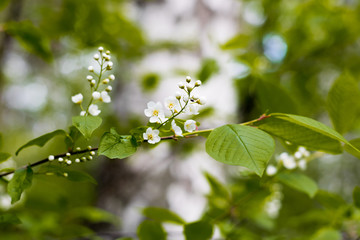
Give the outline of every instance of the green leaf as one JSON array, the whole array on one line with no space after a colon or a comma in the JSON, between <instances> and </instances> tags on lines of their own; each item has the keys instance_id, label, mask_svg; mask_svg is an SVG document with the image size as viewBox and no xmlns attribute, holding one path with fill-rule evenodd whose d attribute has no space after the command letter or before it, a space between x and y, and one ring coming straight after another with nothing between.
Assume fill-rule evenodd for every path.
<instances>
[{"instance_id":1,"label":"green leaf","mask_svg":"<svg viewBox=\"0 0 360 240\"><path fill-rule=\"evenodd\" d=\"M52 54L50 48L50 43L48 39L44 36L40 29L34 26L32 22L28 21L23 21L21 22L9 22L4 25L4 28L7 33L15 38L20 44L24 48L28 51L40 57L46 61L52 61Z\"/></svg>"},{"instance_id":2,"label":"green leaf","mask_svg":"<svg viewBox=\"0 0 360 240\"><path fill-rule=\"evenodd\" d=\"M211 238L213 233L213 227L210 223L203 221L199 221L191 223L185 225L184 228L184 233L186 240L206 240Z\"/></svg>"},{"instance_id":3,"label":"green leaf","mask_svg":"<svg viewBox=\"0 0 360 240\"><path fill-rule=\"evenodd\" d=\"M276 175L277 179L288 186L292 188L305 193L310 197L314 197L318 190L318 187L315 181L303 174L294 172L281 172Z\"/></svg>"},{"instance_id":4,"label":"green leaf","mask_svg":"<svg viewBox=\"0 0 360 240\"><path fill-rule=\"evenodd\" d=\"M246 48L248 45L251 39L252 38L248 35L243 34L239 34L229 40L224 44L220 47L224 50L227 50L241 48Z\"/></svg>"},{"instance_id":5,"label":"green leaf","mask_svg":"<svg viewBox=\"0 0 360 240\"><path fill-rule=\"evenodd\" d=\"M196 78L201 80L204 84L211 76L219 71L219 66L216 61L217 60L210 58L208 58L203 60L199 71L196 75Z\"/></svg>"},{"instance_id":6,"label":"green leaf","mask_svg":"<svg viewBox=\"0 0 360 240\"><path fill-rule=\"evenodd\" d=\"M327 102L328 111L335 129L341 133L345 133L353 127L355 121L358 116L359 110L359 105L360 93L357 82L348 74L344 74L335 81L330 90L328 95Z\"/></svg>"},{"instance_id":7,"label":"green leaf","mask_svg":"<svg viewBox=\"0 0 360 240\"><path fill-rule=\"evenodd\" d=\"M10 0L3 0L1 1L0 2L0 11L2 11L6 6L7 8L8 3L9 5Z\"/></svg>"},{"instance_id":8,"label":"green leaf","mask_svg":"<svg viewBox=\"0 0 360 240\"><path fill-rule=\"evenodd\" d=\"M160 81L160 76L158 74L154 73L149 73L142 77L142 78L141 82L143 90L147 91L151 91L155 90L158 85Z\"/></svg>"},{"instance_id":9,"label":"green leaf","mask_svg":"<svg viewBox=\"0 0 360 240\"><path fill-rule=\"evenodd\" d=\"M102 136L98 152L99 155L103 155L107 157L112 159L116 158L121 159L128 157L135 153L137 149L137 145L136 140L132 135L119 135L116 131L112 129L110 132L107 132Z\"/></svg>"},{"instance_id":10,"label":"green leaf","mask_svg":"<svg viewBox=\"0 0 360 240\"><path fill-rule=\"evenodd\" d=\"M226 187L218 181L218 180L208 173L206 173L204 174L209 184L213 195L217 197L225 198L226 199L230 199L230 194Z\"/></svg>"},{"instance_id":11,"label":"green leaf","mask_svg":"<svg viewBox=\"0 0 360 240\"><path fill-rule=\"evenodd\" d=\"M166 234L161 224L158 222L153 221L145 220L138 226L137 233L139 240L165 240L166 238Z\"/></svg>"},{"instance_id":12,"label":"green leaf","mask_svg":"<svg viewBox=\"0 0 360 240\"><path fill-rule=\"evenodd\" d=\"M263 112L267 111L272 112L293 113L297 113L297 106L295 102L291 96L281 85L272 83L268 81L257 79L256 84L256 94L260 104L260 111Z\"/></svg>"},{"instance_id":13,"label":"green leaf","mask_svg":"<svg viewBox=\"0 0 360 240\"><path fill-rule=\"evenodd\" d=\"M12 204L18 201L20 198L23 191L31 186L32 182L33 173L32 168L29 167L25 168L21 168L16 170L13 177L10 181L8 185L7 190L8 193L12 199L11 202Z\"/></svg>"},{"instance_id":14,"label":"green leaf","mask_svg":"<svg viewBox=\"0 0 360 240\"><path fill-rule=\"evenodd\" d=\"M319 230L309 239L312 240L340 240L342 239L341 234L340 232L334 229L328 228L324 228Z\"/></svg>"},{"instance_id":15,"label":"green leaf","mask_svg":"<svg viewBox=\"0 0 360 240\"><path fill-rule=\"evenodd\" d=\"M270 116L254 123L254 125L276 137L294 144L303 146L309 149L315 150L319 150L335 154L338 154L342 152L341 142L352 145L347 140L342 137L339 133L325 125L315 120L306 117L290 114L274 113L269 115Z\"/></svg>"},{"instance_id":16,"label":"green leaf","mask_svg":"<svg viewBox=\"0 0 360 240\"><path fill-rule=\"evenodd\" d=\"M10 172L16 170L13 168L3 168L5 169L0 169L0 173L5 172Z\"/></svg>"},{"instance_id":17,"label":"green leaf","mask_svg":"<svg viewBox=\"0 0 360 240\"><path fill-rule=\"evenodd\" d=\"M97 181L90 175L85 172L75 171L71 171L65 170L64 173L67 173L67 179L71 181L80 182L90 182L94 184L97 184Z\"/></svg>"},{"instance_id":18,"label":"green leaf","mask_svg":"<svg viewBox=\"0 0 360 240\"><path fill-rule=\"evenodd\" d=\"M73 125L88 139L90 138L94 130L95 130L101 125L102 121L103 120L99 117L95 116L76 116L72 118Z\"/></svg>"},{"instance_id":19,"label":"green leaf","mask_svg":"<svg viewBox=\"0 0 360 240\"><path fill-rule=\"evenodd\" d=\"M69 148L73 148L76 141L82 134L80 132L75 126L70 126L69 129L69 133L66 137L65 139L65 143L68 149Z\"/></svg>"},{"instance_id":20,"label":"green leaf","mask_svg":"<svg viewBox=\"0 0 360 240\"><path fill-rule=\"evenodd\" d=\"M322 205L327 208L336 210L343 206L346 206L347 204L345 200L340 196L336 194L328 192L323 190L319 190L316 194L315 199Z\"/></svg>"},{"instance_id":21,"label":"green leaf","mask_svg":"<svg viewBox=\"0 0 360 240\"><path fill-rule=\"evenodd\" d=\"M2 152L0 152L0 163L5 161L9 159L11 156L11 154Z\"/></svg>"},{"instance_id":22,"label":"green leaf","mask_svg":"<svg viewBox=\"0 0 360 240\"><path fill-rule=\"evenodd\" d=\"M253 127L231 124L233 125L227 125L214 129L207 138L206 145L206 150L208 154L216 160L229 165L238 165L246 167L254 171L257 175L262 176L264 170L274 151L275 144L273 138L266 133Z\"/></svg>"},{"instance_id":23,"label":"green leaf","mask_svg":"<svg viewBox=\"0 0 360 240\"><path fill-rule=\"evenodd\" d=\"M155 207L147 207L142 210L142 214L147 217L154 220L161 222L168 222L181 225L185 224L185 221L179 216L173 212L167 209Z\"/></svg>"},{"instance_id":24,"label":"green leaf","mask_svg":"<svg viewBox=\"0 0 360 240\"><path fill-rule=\"evenodd\" d=\"M39 146L40 147L44 146L47 142L56 136L61 135L65 135L66 137L67 133L63 130L55 130L55 131L45 134L28 142L24 145L19 148L16 152L15 154L18 155L20 151L24 149L25 148L35 145Z\"/></svg>"},{"instance_id":25,"label":"green leaf","mask_svg":"<svg viewBox=\"0 0 360 240\"><path fill-rule=\"evenodd\" d=\"M354 205L358 208L360 209L360 187L358 186L356 186L353 191L353 197Z\"/></svg>"},{"instance_id":26,"label":"green leaf","mask_svg":"<svg viewBox=\"0 0 360 240\"><path fill-rule=\"evenodd\" d=\"M0 226L7 225L20 224L21 222L19 218L14 214L10 213L2 213L4 214L0 214Z\"/></svg>"}]
</instances>

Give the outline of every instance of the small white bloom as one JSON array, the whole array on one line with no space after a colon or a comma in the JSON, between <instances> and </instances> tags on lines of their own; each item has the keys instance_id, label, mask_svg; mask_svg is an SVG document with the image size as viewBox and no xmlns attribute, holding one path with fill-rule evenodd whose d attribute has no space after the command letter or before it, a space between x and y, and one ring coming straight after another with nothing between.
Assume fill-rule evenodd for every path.
<instances>
[{"instance_id":1,"label":"small white bloom","mask_svg":"<svg viewBox=\"0 0 360 240\"><path fill-rule=\"evenodd\" d=\"M89 75L88 74L86 78L88 78L86 79L90 81L93 80L93 76Z\"/></svg>"},{"instance_id":2,"label":"small white bloom","mask_svg":"<svg viewBox=\"0 0 360 240\"><path fill-rule=\"evenodd\" d=\"M83 100L83 96L80 92L79 94L77 94L71 97L72 101L73 102L77 104L81 104Z\"/></svg>"},{"instance_id":3,"label":"small white bloom","mask_svg":"<svg viewBox=\"0 0 360 240\"><path fill-rule=\"evenodd\" d=\"M107 55L110 55L111 52L108 50L106 52Z\"/></svg>"},{"instance_id":4,"label":"small white bloom","mask_svg":"<svg viewBox=\"0 0 360 240\"><path fill-rule=\"evenodd\" d=\"M298 167L302 170L306 170L307 166L307 163L305 159L302 159L297 162Z\"/></svg>"},{"instance_id":5,"label":"small white bloom","mask_svg":"<svg viewBox=\"0 0 360 240\"><path fill-rule=\"evenodd\" d=\"M53 161L55 159L54 155L49 155L48 159L49 161Z\"/></svg>"},{"instance_id":6,"label":"small white bloom","mask_svg":"<svg viewBox=\"0 0 360 240\"><path fill-rule=\"evenodd\" d=\"M112 86L107 86L109 87L106 87L105 91L109 92L112 91Z\"/></svg>"},{"instance_id":7,"label":"small white bloom","mask_svg":"<svg viewBox=\"0 0 360 240\"><path fill-rule=\"evenodd\" d=\"M94 71L94 67L93 66L89 66L88 69L88 71L93 72Z\"/></svg>"},{"instance_id":8,"label":"small white bloom","mask_svg":"<svg viewBox=\"0 0 360 240\"><path fill-rule=\"evenodd\" d=\"M178 101L176 97L170 96L169 97L165 99L165 107L169 110L175 113L178 113L181 109Z\"/></svg>"},{"instance_id":9,"label":"small white bloom","mask_svg":"<svg viewBox=\"0 0 360 240\"><path fill-rule=\"evenodd\" d=\"M265 210L269 217L274 218L276 218L278 215L281 208L281 201L278 199L272 199L272 200L265 203Z\"/></svg>"},{"instance_id":10,"label":"small white bloom","mask_svg":"<svg viewBox=\"0 0 360 240\"><path fill-rule=\"evenodd\" d=\"M294 156L290 155L286 152L282 152L284 153L281 153L278 159L281 163L282 162L284 167L288 169L292 169L296 168L296 162Z\"/></svg>"},{"instance_id":11,"label":"small white bloom","mask_svg":"<svg viewBox=\"0 0 360 240\"><path fill-rule=\"evenodd\" d=\"M171 127L176 136L183 136L182 133L182 131L180 127L176 125L175 121L174 119L171 123Z\"/></svg>"},{"instance_id":12,"label":"small white bloom","mask_svg":"<svg viewBox=\"0 0 360 240\"><path fill-rule=\"evenodd\" d=\"M101 96L100 92L96 91L95 90L92 94L93 99L95 100L99 100Z\"/></svg>"},{"instance_id":13,"label":"small white bloom","mask_svg":"<svg viewBox=\"0 0 360 240\"><path fill-rule=\"evenodd\" d=\"M148 108L144 110L145 115L148 117L150 117L149 121L152 123L158 123L163 122L161 121L165 119L165 117L162 105L160 102L154 103L156 102L150 101L147 105Z\"/></svg>"},{"instance_id":14,"label":"small white bloom","mask_svg":"<svg viewBox=\"0 0 360 240\"><path fill-rule=\"evenodd\" d=\"M197 101L197 103L201 105L205 105L207 101L205 97L200 97Z\"/></svg>"},{"instance_id":15,"label":"small white bloom","mask_svg":"<svg viewBox=\"0 0 360 240\"><path fill-rule=\"evenodd\" d=\"M111 62L108 62L107 66L113 67L113 62L109 61Z\"/></svg>"},{"instance_id":16,"label":"small white bloom","mask_svg":"<svg viewBox=\"0 0 360 240\"><path fill-rule=\"evenodd\" d=\"M86 112L87 111L81 111L80 114L80 116L85 116Z\"/></svg>"},{"instance_id":17,"label":"small white bloom","mask_svg":"<svg viewBox=\"0 0 360 240\"><path fill-rule=\"evenodd\" d=\"M103 91L99 94L101 95L100 100L101 101L106 103L110 103L111 101L111 100L110 96L109 96L107 91Z\"/></svg>"},{"instance_id":18,"label":"small white bloom","mask_svg":"<svg viewBox=\"0 0 360 240\"><path fill-rule=\"evenodd\" d=\"M95 86L96 82L95 80L91 80L90 83L91 86Z\"/></svg>"},{"instance_id":19,"label":"small white bloom","mask_svg":"<svg viewBox=\"0 0 360 240\"><path fill-rule=\"evenodd\" d=\"M109 79L113 81L114 79L115 81L115 77L112 73L109 77Z\"/></svg>"},{"instance_id":20,"label":"small white bloom","mask_svg":"<svg viewBox=\"0 0 360 240\"><path fill-rule=\"evenodd\" d=\"M99 53L100 52L104 51L104 49L101 45L98 49Z\"/></svg>"},{"instance_id":21,"label":"small white bloom","mask_svg":"<svg viewBox=\"0 0 360 240\"><path fill-rule=\"evenodd\" d=\"M194 132L192 131L196 130L196 121L192 120L188 120L184 123L184 127L185 131L190 132Z\"/></svg>"},{"instance_id":22,"label":"small white bloom","mask_svg":"<svg viewBox=\"0 0 360 240\"><path fill-rule=\"evenodd\" d=\"M193 104L188 104L186 108L186 114L191 115L195 115L199 114L198 109L199 111L199 105L195 103L191 103Z\"/></svg>"},{"instance_id":23,"label":"small white bloom","mask_svg":"<svg viewBox=\"0 0 360 240\"><path fill-rule=\"evenodd\" d=\"M177 84L180 89L184 89L184 83L182 82L180 82Z\"/></svg>"},{"instance_id":24,"label":"small white bloom","mask_svg":"<svg viewBox=\"0 0 360 240\"><path fill-rule=\"evenodd\" d=\"M76 158L75 161L76 163L80 163L80 159L78 158Z\"/></svg>"},{"instance_id":25,"label":"small white bloom","mask_svg":"<svg viewBox=\"0 0 360 240\"><path fill-rule=\"evenodd\" d=\"M191 92L193 89L194 87L195 86L190 83L187 83L186 86L186 90L187 88L188 92Z\"/></svg>"},{"instance_id":26,"label":"small white bloom","mask_svg":"<svg viewBox=\"0 0 360 240\"><path fill-rule=\"evenodd\" d=\"M189 76L186 77L186 82L189 83L191 82L191 77Z\"/></svg>"},{"instance_id":27,"label":"small white bloom","mask_svg":"<svg viewBox=\"0 0 360 240\"><path fill-rule=\"evenodd\" d=\"M182 96L182 93L178 91L175 93L175 95L176 99L180 100Z\"/></svg>"},{"instance_id":28,"label":"small white bloom","mask_svg":"<svg viewBox=\"0 0 360 240\"><path fill-rule=\"evenodd\" d=\"M99 54L96 54L92 57L96 60L99 60L100 57Z\"/></svg>"},{"instance_id":29,"label":"small white bloom","mask_svg":"<svg viewBox=\"0 0 360 240\"><path fill-rule=\"evenodd\" d=\"M105 84L108 84L109 83L109 79L107 78L102 81L104 85Z\"/></svg>"},{"instance_id":30,"label":"small white bloom","mask_svg":"<svg viewBox=\"0 0 360 240\"><path fill-rule=\"evenodd\" d=\"M268 176L272 176L276 174L277 173L277 169L276 167L272 165L268 165L266 169L266 173Z\"/></svg>"},{"instance_id":31,"label":"small white bloom","mask_svg":"<svg viewBox=\"0 0 360 240\"><path fill-rule=\"evenodd\" d=\"M202 82L200 80L196 80L198 81L195 81L195 87L201 86Z\"/></svg>"},{"instance_id":32,"label":"small white bloom","mask_svg":"<svg viewBox=\"0 0 360 240\"><path fill-rule=\"evenodd\" d=\"M184 93L183 98L184 103L188 102L189 98L187 94L185 94Z\"/></svg>"},{"instance_id":33,"label":"small white bloom","mask_svg":"<svg viewBox=\"0 0 360 240\"><path fill-rule=\"evenodd\" d=\"M73 164L72 163L72 161L68 159L64 161L69 165Z\"/></svg>"},{"instance_id":34,"label":"small white bloom","mask_svg":"<svg viewBox=\"0 0 360 240\"><path fill-rule=\"evenodd\" d=\"M92 104L90 105L88 110L91 115L96 116L100 114L101 110L99 110L97 105L96 104Z\"/></svg>"},{"instance_id":35,"label":"small white bloom","mask_svg":"<svg viewBox=\"0 0 360 240\"><path fill-rule=\"evenodd\" d=\"M66 153L66 156L69 157L71 156L71 153L67 152L69 153Z\"/></svg>"},{"instance_id":36,"label":"small white bloom","mask_svg":"<svg viewBox=\"0 0 360 240\"><path fill-rule=\"evenodd\" d=\"M159 136L159 130L155 129L154 131L153 129L149 127L143 135L144 140L147 140L149 144L154 144L160 141L162 139Z\"/></svg>"},{"instance_id":37,"label":"small white bloom","mask_svg":"<svg viewBox=\"0 0 360 240\"><path fill-rule=\"evenodd\" d=\"M60 157L58 159L59 162L63 162L64 159Z\"/></svg>"},{"instance_id":38,"label":"small white bloom","mask_svg":"<svg viewBox=\"0 0 360 240\"><path fill-rule=\"evenodd\" d=\"M310 156L310 152L307 150L306 149L306 148L301 146L300 148L299 146L297 153L298 151L301 155L300 159L302 157L306 157L305 158Z\"/></svg>"}]
</instances>

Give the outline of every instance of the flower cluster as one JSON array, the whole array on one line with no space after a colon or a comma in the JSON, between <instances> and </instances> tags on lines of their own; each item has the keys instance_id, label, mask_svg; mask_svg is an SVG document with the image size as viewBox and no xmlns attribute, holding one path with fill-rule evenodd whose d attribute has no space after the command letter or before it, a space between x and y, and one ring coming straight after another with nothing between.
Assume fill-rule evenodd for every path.
<instances>
[{"instance_id":1,"label":"flower cluster","mask_svg":"<svg viewBox=\"0 0 360 240\"><path fill-rule=\"evenodd\" d=\"M89 66L88 70L90 73L86 78L89 83L91 90L91 99L87 107L83 108L82 104L83 100L83 95L80 93L73 96L71 98L74 103L79 105L81 109L80 115L83 116L89 115L95 116L99 115L101 111L96 103L99 102L110 103L111 99L108 93L113 89L109 84L111 81L115 80L115 76L112 74L107 77L104 77L104 74L108 71L112 70L113 64L111 60L110 51L108 50L104 52L104 47L98 47L98 53L93 56L93 58L97 63L99 65L100 69L98 73L95 70L93 66Z\"/></svg>"},{"instance_id":2,"label":"flower cluster","mask_svg":"<svg viewBox=\"0 0 360 240\"><path fill-rule=\"evenodd\" d=\"M47 159L51 162L55 160L56 160L60 163L64 163L68 165L71 165L73 162L78 163L92 160L96 153L94 152L96 151L91 151L93 147L89 146L87 147L87 151L81 150L78 146L75 150L77 151L70 153L71 152L67 152L65 155L59 156L49 155Z\"/></svg>"},{"instance_id":3,"label":"flower cluster","mask_svg":"<svg viewBox=\"0 0 360 240\"><path fill-rule=\"evenodd\" d=\"M158 129L164 126L168 123L171 123L170 129L175 134L173 135L183 137L183 130L190 133L196 130L197 126L195 121L190 119L185 121L182 127L178 126L175 120L180 114L185 114L190 116L199 114L200 105L204 105L207 100L203 97L199 97L193 93L193 90L202 85L200 80L193 82L191 77L187 76L185 82L179 82L178 85L179 89L174 96L170 96L164 100L164 105L160 102L156 102L150 101L147 105L147 107L144 111L145 116L149 117L149 122L154 124L158 124L156 129L149 127L143 135L144 140L147 140L149 144L154 144L160 141L162 139L159 136L160 131Z\"/></svg>"},{"instance_id":4,"label":"flower cluster","mask_svg":"<svg viewBox=\"0 0 360 240\"><path fill-rule=\"evenodd\" d=\"M266 198L264 206L264 210L270 218L277 218L278 215L281 208L281 203L283 196L281 185L277 184L273 184L271 189L272 193L271 195Z\"/></svg>"},{"instance_id":5,"label":"flower cluster","mask_svg":"<svg viewBox=\"0 0 360 240\"><path fill-rule=\"evenodd\" d=\"M287 169L292 170L298 167L302 170L305 170L307 166L307 159L310 155L310 152L306 150L307 149L303 147L299 147L297 151L292 155L286 152L281 153L278 157L276 157L277 162L283 166ZM277 173L277 169L278 168L273 165L269 164L266 170L267 175L270 176L274 175Z\"/></svg>"}]
</instances>

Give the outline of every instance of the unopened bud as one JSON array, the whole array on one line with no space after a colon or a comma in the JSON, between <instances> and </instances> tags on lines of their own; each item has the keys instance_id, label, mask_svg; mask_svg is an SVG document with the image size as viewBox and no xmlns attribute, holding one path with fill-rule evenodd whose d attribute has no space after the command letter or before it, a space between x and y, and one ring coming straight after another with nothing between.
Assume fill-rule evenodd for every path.
<instances>
[{"instance_id":1,"label":"unopened bud","mask_svg":"<svg viewBox=\"0 0 360 240\"><path fill-rule=\"evenodd\" d=\"M112 87L111 86L107 86L109 87L106 87L105 91L109 92L112 91Z\"/></svg>"},{"instance_id":2,"label":"unopened bud","mask_svg":"<svg viewBox=\"0 0 360 240\"><path fill-rule=\"evenodd\" d=\"M107 78L102 81L104 85L105 84L108 84L109 83L109 79Z\"/></svg>"},{"instance_id":3,"label":"unopened bud","mask_svg":"<svg viewBox=\"0 0 360 240\"><path fill-rule=\"evenodd\" d=\"M55 159L54 155L49 155L48 159L49 161L53 161Z\"/></svg>"},{"instance_id":4,"label":"unopened bud","mask_svg":"<svg viewBox=\"0 0 360 240\"><path fill-rule=\"evenodd\" d=\"M180 82L179 81L178 86L180 89L184 89L184 83Z\"/></svg>"},{"instance_id":5,"label":"unopened bud","mask_svg":"<svg viewBox=\"0 0 360 240\"><path fill-rule=\"evenodd\" d=\"M100 57L99 54L96 54L93 56L94 60L99 60Z\"/></svg>"},{"instance_id":6,"label":"unopened bud","mask_svg":"<svg viewBox=\"0 0 360 240\"><path fill-rule=\"evenodd\" d=\"M196 80L198 81L195 81L195 87L201 86L202 82L200 80Z\"/></svg>"},{"instance_id":7,"label":"unopened bud","mask_svg":"<svg viewBox=\"0 0 360 240\"><path fill-rule=\"evenodd\" d=\"M99 53L100 52L104 51L104 49L101 45L98 49Z\"/></svg>"},{"instance_id":8,"label":"unopened bud","mask_svg":"<svg viewBox=\"0 0 360 240\"><path fill-rule=\"evenodd\" d=\"M92 87L95 86L96 82L95 80L91 80L90 83L91 88Z\"/></svg>"},{"instance_id":9,"label":"unopened bud","mask_svg":"<svg viewBox=\"0 0 360 240\"><path fill-rule=\"evenodd\" d=\"M186 77L186 82L189 83L191 82L191 77L189 76Z\"/></svg>"},{"instance_id":10,"label":"unopened bud","mask_svg":"<svg viewBox=\"0 0 360 240\"><path fill-rule=\"evenodd\" d=\"M110 55L111 52L108 50L106 52L107 55Z\"/></svg>"},{"instance_id":11,"label":"unopened bud","mask_svg":"<svg viewBox=\"0 0 360 240\"><path fill-rule=\"evenodd\" d=\"M115 81L115 77L112 73L109 77L109 79L113 81L114 79Z\"/></svg>"},{"instance_id":12,"label":"unopened bud","mask_svg":"<svg viewBox=\"0 0 360 240\"><path fill-rule=\"evenodd\" d=\"M88 81L89 81L93 80L93 76L89 75L86 75L88 76L86 77Z\"/></svg>"}]
</instances>

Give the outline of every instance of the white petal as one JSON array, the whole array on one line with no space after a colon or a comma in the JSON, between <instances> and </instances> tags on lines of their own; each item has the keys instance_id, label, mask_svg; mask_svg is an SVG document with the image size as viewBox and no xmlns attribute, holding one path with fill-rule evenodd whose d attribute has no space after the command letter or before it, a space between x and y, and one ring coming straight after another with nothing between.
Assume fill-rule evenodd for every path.
<instances>
[{"instance_id":1,"label":"white petal","mask_svg":"<svg viewBox=\"0 0 360 240\"><path fill-rule=\"evenodd\" d=\"M100 92L94 91L92 94L93 99L96 100L100 99L101 95Z\"/></svg>"}]
</instances>

